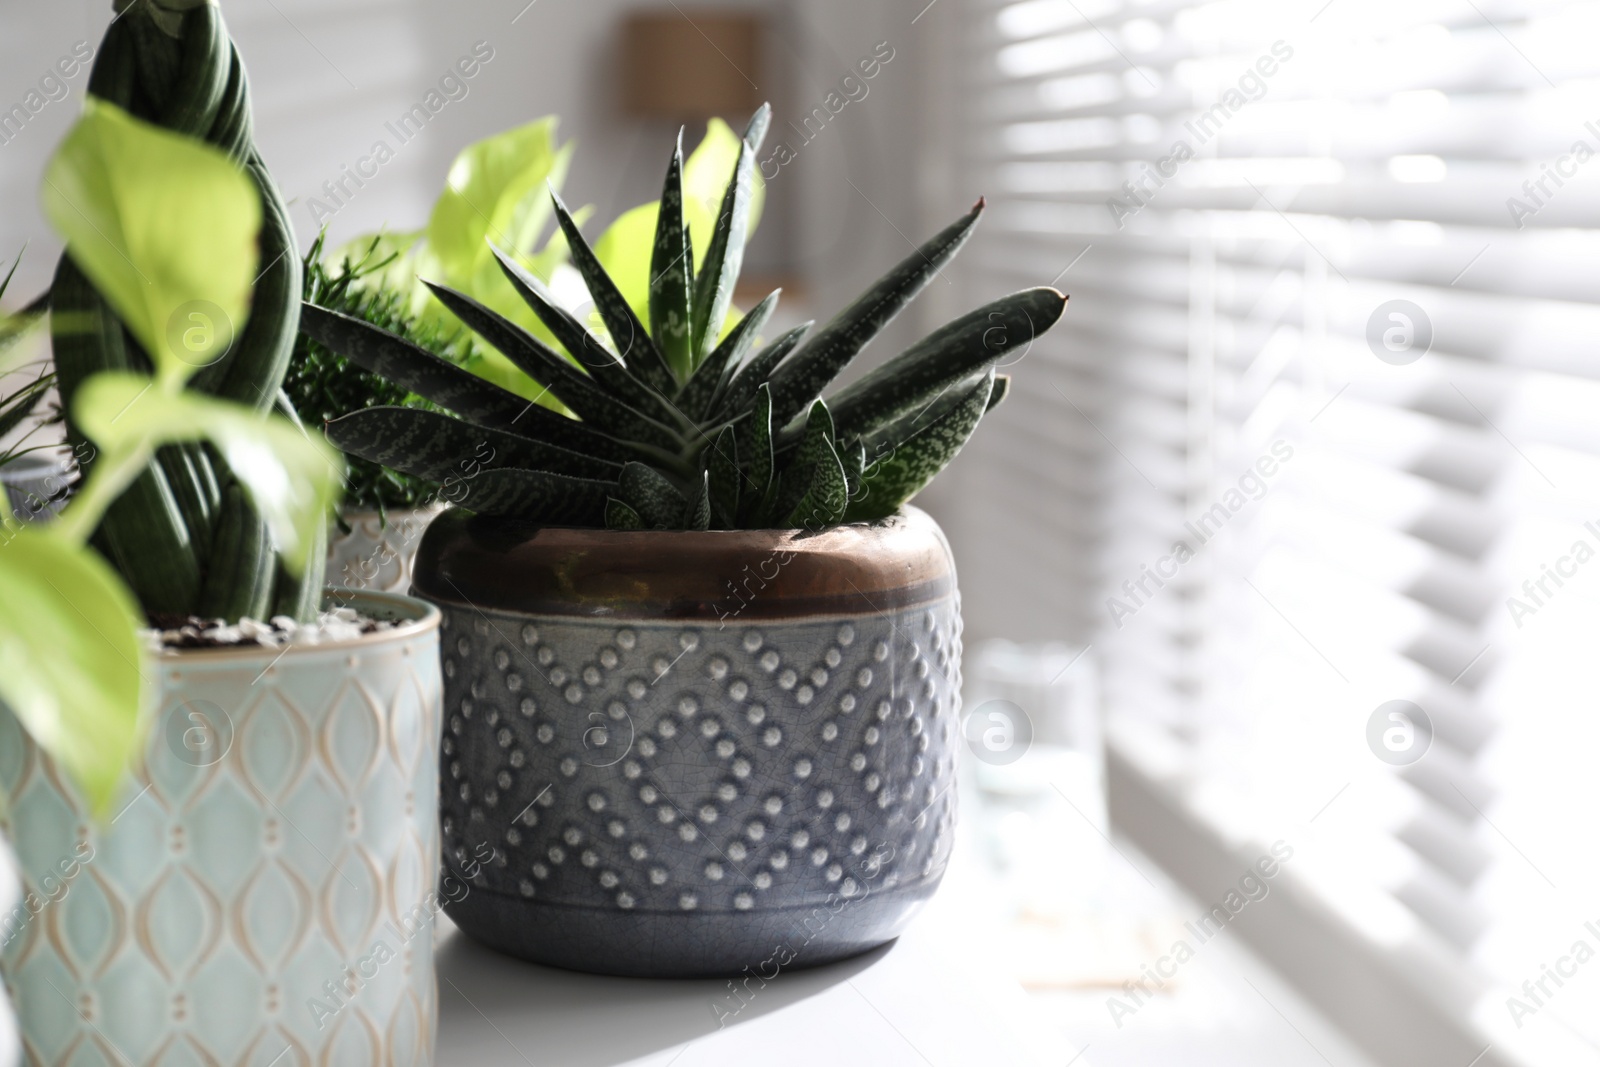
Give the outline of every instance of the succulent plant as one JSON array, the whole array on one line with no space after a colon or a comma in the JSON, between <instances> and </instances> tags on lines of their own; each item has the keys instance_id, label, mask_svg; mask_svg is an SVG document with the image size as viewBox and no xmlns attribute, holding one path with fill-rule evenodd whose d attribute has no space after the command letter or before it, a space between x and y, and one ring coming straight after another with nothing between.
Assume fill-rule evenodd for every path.
<instances>
[{"instance_id":1,"label":"succulent plant","mask_svg":"<svg viewBox=\"0 0 1600 1067\"><path fill-rule=\"evenodd\" d=\"M90 74L89 93L141 120L214 146L244 168L260 201L259 259L264 266L254 284L247 324L222 322L212 310L198 308L207 336L232 340L187 352L193 390L267 412L280 405L280 386L297 332L301 266L283 201L254 144L246 73L216 4L184 0L117 0L118 17L110 23ZM161 446L154 461L107 510L93 541L124 577L146 611L233 618L284 614L306 619L316 612L323 592L320 556L303 576L286 571L266 520L214 445L187 441ZM107 369L150 373L157 365L146 338L136 338L118 318L111 300L70 255L62 255L50 291L54 359L64 411L87 380ZM161 327L188 339L189 308ZM85 442L84 430L69 418L68 436L75 448ZM48 190L70 200L83 199L83 192Z\"/></svg>"},{"instance_id":2,"label":"succulent plant","mask_svg":"<svg viewBox=\"0 0 1600 1067\"><path fill-rule=\"evenodd\" d=\"M1058 321L1067 298L1048 286L1016 292L959 317L824 401L820 393L955 255L978 221L983 202L922 245L814 334L807 323L756 347L779 299L775 291L724 331L743 257L755 159L771 115L765 105L751 120L698 271L683 212L681 136L668 168L653 245L646 325L599 262L558 195L552 194L555 216L604 329L596 333L505 251L493 250L509 282L565 350L564 354L462 292L430 283L437 298L467 326L562 402L575 418L536 406L393 333L339 312L306 304L302 330L330 349L438 406L440 412L385 406L356 411L328 423L328 438L347 453L423 478L453 483L452 500L477 512L552 524L633 529L809 528L886 518L953 460L985 412L1003 398L1009 380L994 369Z\"/></svg>"}]
</instances>

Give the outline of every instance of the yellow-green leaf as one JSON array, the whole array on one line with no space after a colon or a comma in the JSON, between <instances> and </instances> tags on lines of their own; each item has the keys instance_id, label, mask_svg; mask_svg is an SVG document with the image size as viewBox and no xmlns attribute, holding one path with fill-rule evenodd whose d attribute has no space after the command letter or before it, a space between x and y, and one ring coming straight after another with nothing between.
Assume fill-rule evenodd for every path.
<instances>
[{"instance_id":1,"label":"yellow-green leaf","mask_svg":"<svg viewBox=\"0 0 1600 1067\"><path fill-rule=\"evenodd\" d=\"M113 105L90 97L84 112L47 166L41 193L45 213L66 244L69 253L155 362L161 377L180 381L222 356L246 322L252 283L257 273L261 204L258 192L245 173L216 148L134 118Z\"/></svg>"},{"instance_id":2,"label":"yellow-green leaf","mask_svg":"<svg viewBox=\"0 0 1600 1067\"><path fill-rule=\"evenodd\" d=\"M142 618L130 593L105 561L89 548L69 544L42 526L8 530L0 547L0 697L42 749L73 775L97 815L105 815L141 735L142 714L148 695L144 654L137 632Z\"/></svg>"},{"instance_id":3,"label":"yellow-green leaf","mask_svg":"<svg viewBox=\"0 0 1600 1067\"><path fill-rule=\"evenodd\" d=\"M74 402L73 417L86 435L108 454L128 455L172 442L205 438L217 447L267 523L277 549L292 572L301 573L321 529L338 500L344 473L344 459L319 435L312 436L282 417L264 415L244 406L189 393L167 393L148 378L124 372L107 371L91 377L82 385Z\"/></svg>"}]
</instances>

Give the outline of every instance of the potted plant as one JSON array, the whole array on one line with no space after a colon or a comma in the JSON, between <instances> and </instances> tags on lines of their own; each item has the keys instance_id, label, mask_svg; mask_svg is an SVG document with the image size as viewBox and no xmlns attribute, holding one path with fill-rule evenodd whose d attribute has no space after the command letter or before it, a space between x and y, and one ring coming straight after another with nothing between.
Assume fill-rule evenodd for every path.
<instances>
[{"instance_id":1,"label":"potted plant","mask_svg":"<svg viewBox=\"0 0 1600 1067\"><path fill-rule=\"evenodd\" d=\"M17 1008L26 1061L431 1063L435 1008L430 936L438 845L435 810L439 693L436 610L403 597L373 593L325 601L321 580L325 528L343 474L338 455L274 408L298 318L299 264L277 192L252 146L242 67L214 4L145 0L113 21L94 68L86 111L49 164L42 192L46 212L67 246L48 295L53 357L71 444L82 449L83 479L58 519L5 525L0 560L0 825L17 850L24 902L0 917L0 972Z\"/></svg>"},{"instance_id":2,"label":"potted plant","mask_svg":"<svg viewBox=\"0 0 1600 1067\"><path fill-rule=\"evenodd\" d=\"M493 348L475 343L475 335L435 297L419 277L438 280L494 309L551 346L561 344L510 285L485 240L492 234L528 273L560 292L583 293L583 279L569 266L566 239L558 227L537 251L534 247L550 218L549 190L560 191L574 148L556 141L557 118L547 116L475 142L458 153L423 230L366 234L325 253L323 233L304 259L304 300L379 326L533 402L565 413L560 401ZM345 506L330 532L328 572L334 585L404 592L411 586L412 561L423 531L450 499L448 487L351 455ZM297 340L284 389L301 420L317 426L358 408L382 406L433 408L427 400L354 364L304 334ZM713 118L701 143L685 162L685 207L691 229L712 230L725 181L736 161L740 139L724 122ZM636 250L629 246L640 227L653 228L656 204L645 204L625 214L596 242L596 257L611 271ZM760 187L752 190L751 231L759 218ZM579 223L589 215L587 207L574 213Z\"/></svg>"},{"instance_id":3,"label":"potted plant","mask_svg":"<svg viewBox=\"0 0 1600 1067\"><path fill-rule=\"evenodd\" d=\"M727 322L747 230L753 163L770 115L765 107L750 122L709 239L696 246L684 221L682 147L673 153L645 261L623 278L606 271L557 196L552 205L599 322L583 322L510 255L496 254L503 274L565 354L472 297L437 283L431 290L465 324L569 408L575 418L537 407L374 325L308 304L301 327L316 340L441 409L366 408L329 423L328 437L346 452L423 478L457 477L462 498L427 530L416 563L414 592L441 607L446 726L440 753L443 830L447 858L489 840L497 852L450 915L469 936L521 957L583 970L652 976L751 973L826 962L890 940L936 888L946 863L954 818L960 631L954 568L938 526L906 502L952 459L1008 382L993 369L1057 321L1066 299L1050 287L1014 293L961 317L823 401L818 394L954 255L978 220L982 203L927 242L818 332L803 326L757 345L779 294Z\"/></svg>"}]
</instances>

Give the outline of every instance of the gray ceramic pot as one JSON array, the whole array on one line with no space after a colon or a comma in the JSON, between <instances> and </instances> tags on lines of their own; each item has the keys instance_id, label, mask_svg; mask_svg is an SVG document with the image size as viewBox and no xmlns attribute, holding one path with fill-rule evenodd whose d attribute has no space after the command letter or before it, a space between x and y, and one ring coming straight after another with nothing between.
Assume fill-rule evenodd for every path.
<instances>
[{"instance_id":1,"label":"gray ceramic pot","mask_svg":"<svg viewBox=\"0 0 1600 1067\"><path fill-rule=\"evenodd\" d=\"M350 641L286 649L205 650L161 655L146 667L156 692L156 715L126 790L106 823L92 820L64 770L34 745L8 710L0 706L0 787L11 801L2 829L15 845L25 891L22 903L0 914L0 973L17 1006L27 1063L173 1066L199 1064L336 1064L342 1067L425 1067L432 1062L437 1004L431 947L439 847L434 810L440 713L437 614L426 604L391 594L339 594L341 601L400 625Z\"/></svg>"},{"instance_id":2,"label":"gray ceramic pot","mask_svg":"<svg viewBox=\"0 0 1600 1067\"><path fill-rule=\"evenodd\" d=\"M643 976L715 975L819 964L863 951L895 937L937 888L953 839L961 623L953 567L944 537L928 515L912 508L889 522L806 535L789 531L639 533L535 527L451 511L432 523L419 551L413 591L441 607L445 711L441 772L442 823L447 862L494 850L465 899L446 908L462 930L488 945L527 959L586 971Z\"/></svg>"}]
</instances>

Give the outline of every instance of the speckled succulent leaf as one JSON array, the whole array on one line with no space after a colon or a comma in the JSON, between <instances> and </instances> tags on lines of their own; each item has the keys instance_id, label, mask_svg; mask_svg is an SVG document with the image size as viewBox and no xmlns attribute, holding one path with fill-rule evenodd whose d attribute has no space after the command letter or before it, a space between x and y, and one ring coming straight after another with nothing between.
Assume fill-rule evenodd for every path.
<instances>
[{"instance_id":1,"label":"speckled succulent leaf","mask_svg":"<svg viewBox=\"0 0 1600 1067\"><path fill-rule=\"evenodd\" d=\"M986 414L1002 403L1009 393L1012 381L1011 375L997 374L985 410Z\"/></svg>"},{"instance_id":2,"label":"speckled succulent leaf","mask_svg":"<svg viewBox=\"0 0 1600 1067\"><path fill-rule=\"evenodd\" d=\"M807 406L882 329L903 309L956 253L968 238L984 207L981 199L973 209L913 252L816 333L772 374L775 427L784 425Z\"/></svg>"},{"instance_id":3,"label":"speckled succulent leaf","mask_svg":"<svg viewBox=\"0 0 1600 1067\"><path fill-rule=\"evenodd\" d=\"M667 479L654 468L638 462L630 462L623 468L619 481L619 496L634 509L649 528L658 529L678 528L683 518L687 501L682 493Z\"/></svg>"},{"instance_id":4,"label":"speckled succulent leaf","mask_svg":"<svg viewBox=\"0 0 1600 1067\"><path fill-rule=\"evenodd\" d=\"M760 501L771 487L775 473L771 425L772 403L770 387L764 383L758 389L755 404L748 418L740 424L738 453L746 478L740 493L753 505Z\"/></svg>"},{"instance_id":5,"label":"speckled succulent leaf","mask_svg":"<svg viewBox=\"0 0 1600 1067\"><path fill-rule=\"evenodd\" d=\"M736 434L732 427L725 427L719 434L708 452L707 461L713 522L719 529L737 529L742 476L738 466Z\"/></svg>"},{"instance_id":6,"label":"speckled succulent leaf","mask_svg":"<svg viewBox=\"0 0 1600 1067\"><path fill-rule=\"evenodd\" d=\"M544 471L509 468L482 470L472 477L446 483L443 490L445 498L460 506L482 514L532 519L549 524L597 526L603 522L606 502L617 490L616 482L581 479Z\"/></svg>"},{"instance_id":7,"label":"speckled succulent leaf","mask_svg":"<svg viewBox=\"0 0 1600 1067\"><path fill-rule=\"evenodd\" d=\"M771 106L764 103L752 118L741 142L733 176L725 191L714 231L696 282L693 305L692 346L697 361L707 360L716 344L721 325L728 313L742 265L747 239L756 154L770 119Z\"/></svg>"},{"instance_id":8,"label":"speckled succulent leaf","mask_svg":"<svg viewBox=\"0 0 1600 1067\"><path fill-rule=\"evenodd\" d=\"M979 422L987 404L993 380L991 370L947 412L893 447L871 457L858 494L852 499L843 519L848 522L875 521L886 517L912 498L955 458Z\"/></svg>"},{"instance_id":9,"label":"speckled succulent leaf","mask_svg":"<svg viewBox=\"0 0 1600 1067\"><path fill-rule=\"evenodd\" d=\"M607 529L629 531L644 530L645 525L642 519L634 509L621 500L612 497L607 499L605 514L605 525Z\"/></svg>"},{"instance_id":10,"label":"speckled succulent leaf","mask_svg":"<svg viewBox=\"0 0 1600 1067\"><path fill-rule=\"evenodd\" d=\"M774 291L742 318L737 326L724 339L706 360L699 365L676 401L678 408L694 421L703 422L715 406L719 394L727 384L729 370L744 359L777 306L780 291Z\"/></svg>"},{"instance_id":11,"label":"speckled succulent leaf","mask_svg":"<svg viewBox=\"0 0 1600 1067\"><path fill-rule=\"evenodd\" d=\"M327 423L327 437L337 448L376 463L436 482L471 476L476 470L503 467L544 470L581 478L614 479L620 474L621 465L507 432L474 425L442 413L384 405L355 412Z\"/></svg>"},{"instance_id":12,"label":"speckled succulent leaf","mask_svg":"<svg viewBox=\"0 0 1600 1067\"><path fill-rule=\"evenodd\" d=\"M792 352L813 325L810 320L785 333L758 352L743 367L736 367L732 379L715 406L715 419L731 418L746 410L753 399L759 386L769 379L773 370Z\"/></svg>"},{"instance_id":13,"label":"speckled succulent leaf","mask_svg":"<svg viewBox=\"0 0 1600 1067\"><path fill-rule=\"evenodd\" d=\"M703 531L710 528L712 509L710 498L709 471L702 475L699 487L686 505L680 521L683 529L698 531Z\"/></svg>"},{"instance_id":14,"label":"speckled succulent leaf","mask_svg":"<svg viewBox=\"0 0 1600 1067\"><path fill-rule=\"evenodd\" d=\"M651 334L679 382L687 381L693 369L692 326L693 253L684 216L682 179L683 157L680 133L663 188L651 261L649 299Z\"/></svg>"},{"instance_id":15,"label":"speckled succulent leaf","mask_svg":"<svg viewBox=\"0 0 1600 1067\"><path fill-rule=\"evenodd\" d=\"M823 453L812 466L807 490L786 517L785 524L790 527L819 530L837 523L844 517L849 501L846 473L830 439L822 437Z\"/></svg>"},{"instance_id":16,"label":"speckled succulent leaf","mask_svg":"<svg viewBox=\"0 0 1600 1067\"><path fill-rule=\"evenodd\" d=\"M602 389L636 410L669 425L676 421L675 413L659 394L638 380L601 340L558 303L548 287L502 250L494 247L493 252L508 281L566 351Z\"/></svg>"},{"instance_id":17,"label":"speckled succulent leaf","mask_svg":"<svg viewBox=\"0 0 1600 1067\"><path fill-rule=\"evenodd\" d=\"M1066 298L1053 288L1041 287L1009 294L952 321L886 363L834 394L831 404L842 437L863 436L924 405L957 382L1002 359L1012 361L1022 357L1037 336L1056 324L1065 306Z\"/></svg>"},{"instance_id":18,"label":"speckled succulent leaf","mask_svg":"<svg viewBox=\"0 0 1600 1067\"><path fill-rule=\"evenodd\" d=\"M467 372L410 341L361 320L307 302L302 305L301 328L312 339L354 363L468 419L489 426L510 426L528 406L528 401Z\"/></svg>"},{"instance_id":19,"label":"speckled succulent leaf","mask_svg":"<svg viewBox=\"0 0 1600 1067\"><path fill-rule=\"evenodd\" d=\"M864 443L858 440L853 445L843 448L840 453L841 462L844 466L848 493L852 501L859 495L866 464L867 449Z\"/></svg>"},{"instance_id":20,"label":"speckled succulent leaf","mask_svg":"<svg viewBox=\"0 0 1600 1067\"><path fill-rule=\"evenodd\" d=\"M460 292L428 283L435 295L472 330L546 388L585 422L604 432L675 451L682 442L676 432L651 420L616 399L557 352L503 316Z\"/></svg>"},{"instance_id":21,"label":"speckled succulent leaf","mask_svg":"<svg viewBox=\"0 0 1600 1067\"><path fill-rule=\"evenodd\" d=\"M833 420L826 403L818 398L808 409L804 424L803 439L797 451L792 450L783 463L783 477L776 503L777 517L787 516L810 489L814 467L828 455L836 440Z\"/></svg>"},{"instance_id":22,"label":"speckled succulent leaf","mask_svg":"<svg viewBox=\"0 0 1600 1067\"><path fill-rule=\"evenodd\" d=\"M659 349L612 277L604 268L560 198L552 192L552 199L557 220L570 248L573 266L579 272L618 353L627 367L639 380L659 394L670 395L676 390L677 384Z\"/></svg>"}]
</instances>

